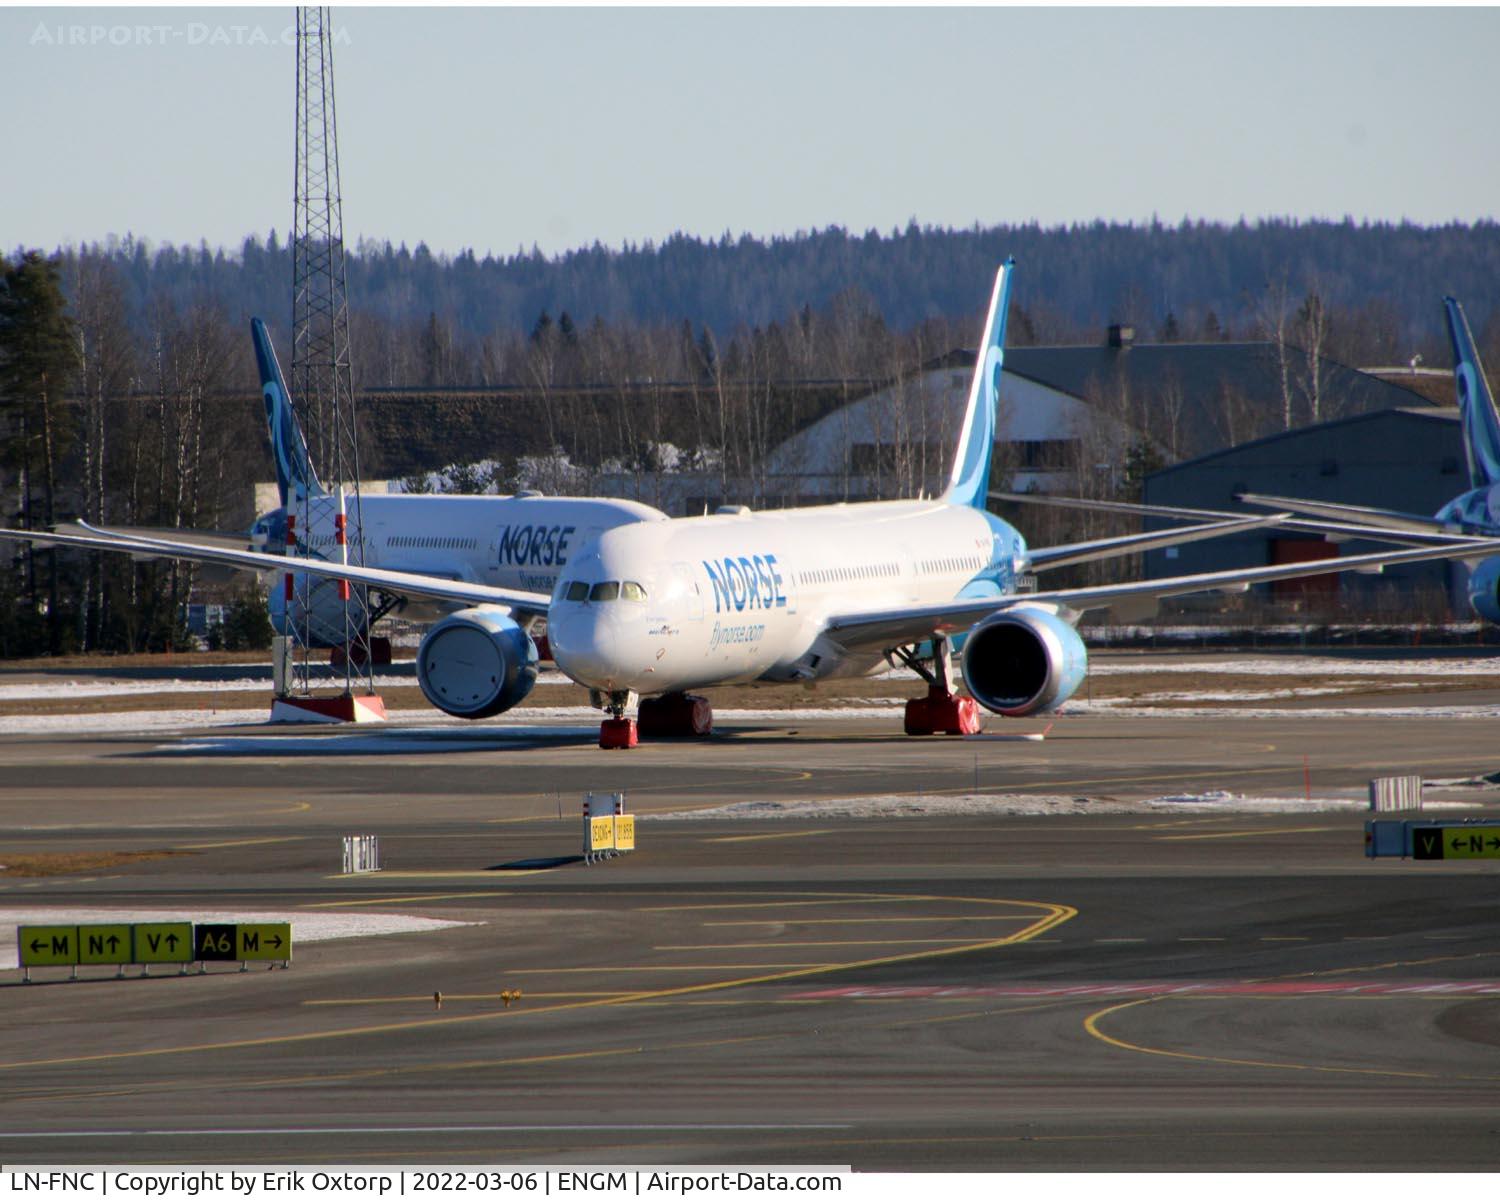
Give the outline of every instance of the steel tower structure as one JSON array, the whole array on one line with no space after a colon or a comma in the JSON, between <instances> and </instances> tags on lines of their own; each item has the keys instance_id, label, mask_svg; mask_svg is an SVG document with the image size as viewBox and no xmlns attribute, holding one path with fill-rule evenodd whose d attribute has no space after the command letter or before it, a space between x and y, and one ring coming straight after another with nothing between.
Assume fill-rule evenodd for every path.
<instances>
[{"instance_id":1,"label":"steel tower structure","mask_svg":"<svg viewBox=\"0 0 1500 1200\"><path fill-rule=\"evenodd\" d=\"M363 530L359 520L359 461L351 367L330 14L328 7L297 7L296 26L297 69L296 154L292 243L293 271L292 354L289 386L294 407L307 440L310 463L321 485L288 502L289 523L288 554L364 563ZM372 615L367 589L289 573L286 582L289 617L295 609L296 683L305 693L312 685L309 649L323 644L334 646L334 681L342 683L345 697L357 691L373 693L369 631Z\"/></svg>"}]
</instances>

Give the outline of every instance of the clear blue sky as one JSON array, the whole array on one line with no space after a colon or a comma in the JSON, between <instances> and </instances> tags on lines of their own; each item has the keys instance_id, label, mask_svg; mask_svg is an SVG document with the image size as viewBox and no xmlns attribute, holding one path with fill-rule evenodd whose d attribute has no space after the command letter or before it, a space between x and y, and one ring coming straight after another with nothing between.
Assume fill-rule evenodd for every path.
<instances>
[{"instance_id":1,"label":"clear blue sky","mask_svg":"<svg viewBox=\"0 0 1500 1200\"><path fill-rule=\"evenodd\" d=\"M940 225L1271 216L1474 221L1500 208L1500 159L1494 126L1500 9L427 9L335 9L341 39L335 53L346 234L480 252L659 239L673 231L769 235L833 224L885 232L910 220ZM110 233L235 247L246 233L289 227L293 160L292 8L0 9L7 182L0 189L0 248L99 239Z\"/></svg>"}]
</instances>

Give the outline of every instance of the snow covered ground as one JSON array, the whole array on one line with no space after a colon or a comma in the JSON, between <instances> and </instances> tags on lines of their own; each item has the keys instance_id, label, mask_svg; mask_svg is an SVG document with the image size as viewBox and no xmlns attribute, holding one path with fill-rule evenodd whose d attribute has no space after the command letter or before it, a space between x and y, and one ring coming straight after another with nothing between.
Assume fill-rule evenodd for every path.
<instances>
[{"instance_id":1,"label":"snow covered ground","mask_svg":"<svg viewBox=\"0 0 1500 1200\"><path fill-rule=\"evenodd\" d=\"M33 682L17 684L0 684L0 701L61 700L160 694L164 696L221 692L260 692L269 695L271 680L268 666L263 677L213 680L195 679L186 676L176 679L120 680ZM378 691L402 688L416 688L418 684L415 674L407 675L376 675L373 681ZM571 682L558 671L544 671L538 676L537 685L565 685Z\"/></svg>"},{"instance_id":2,"label":"snow covered ground","mask_svg":"<svg viewBox=\"0 0 1500 1200\"><path fill-rule=\"evenodd\" d=\"M1176 656L1152 659L1122 659L1091 661L1088 669L1094 676L1150 674L1154 673L1277 676L1367 676L1382 677L1420 675L1439 677L1500 677L1500 657L1458 655L1426 658L1368 658L1324 657L1315 655L1253 656L1235 654L1205 658Z\"/></svg>"},{"instance_id":3,"label":"snow covered ground","mask_svg":"<svg viewBox=\"0 0 1500 1200\"><path fill-rule=\"evenodd\" d=\"M1064 706L1061 715L1085 715L1139 718L1198 719L1264 719L1294 717L1307 720L1334 717L1390 718L1408 720L1494 719L1500 716L1500 704L1402 706L1398 705L1370 705L1288 709L1282 708L1257 708L1237 705L1231 708L1152 707L1141 704L1143 698L1119 698L1088 701L1075 698ZM1181 697L1186 700L1205 698L1202 694L1191 694Z\"/></svg>"},{"instance_id":4,"label":"snow covered ground","mask_svg":"<svg viewBox=\"0 0 1500 1200\"><path fill-rule=\"evenodd\" d=\"M1191 701L1283 699L1322 692L1279 689L1260 693L1162 693L1144 698L1071 699L1059 712L1046 715L1046 721L1081 716L1157 719L1247 719L1355 717L1412 720L1493 720L1500 717L1500 704L1402 706L1395 704L1288 709L1237 704L1233 708L1191 706ZM261 708L213 710L195 709L57 714L13 714L0 716L0 735L63 733L142 733L252 726L271 728ZM478 742L497 738L587 736L597 733L598 711L584 706L531 707L477 724L431 710L401 710L382 726L364 726L359 736L371 741L371 753L393 750L375 746L374 739L402 730L461 732ZM843 721L900 714L905 698L864 698L839 707L782 709L715 709L715 720L722 723L793 723L807 721ZM281 753L291 741L310 742L290 735L285 739L245 739L247 753ZM985 738L1021 728L1006 720L986 714ZM1143 700L1183 701L1180 705L1152 707ZM334 738L324 737L321 752L335 752ZM299 753L320 752L318 747L299 743ZM340 742L338 752L348 753L349 744Z\"/></svg>"},{"instance_id":5,"label":"snow covered ground","mask_svg":"<svg viewBox=\"0 0 1500 1200\"><path fill-rule=\"evenodd\" d=\"M901 818L939 816L1025 816L1151 814L1165 811L1201 814L1298 814L1369 811L1368 796L1364 789L1347 789L1345 794L1285 797L1244 795L1220 791L1136 799L1090 799L1057 795L981 794L926 796L919 794L895 794L803 801L756 800L693 811L637 814L637 820L739 820L754 819ZM1459 811L1481 807L1476 801L1424 799L1424 811Z\"/></svg>"},{"instance_id":6,"label":"snow covered ground","mask_svg":"<svg viewBox=\"0 0 1500 1200\"><path fill-rule=\"evenodd\" d=\"M1058 716L1123 716L1159 719L1220 718L1261 719L1288 715L1276 702L1345 694L1362 678L1389 680L1388 690L1419 690L1429 680L1500 680L1500 657L1328 658L1312 655L1219 655L1102 660L1089 665L1092 677L1201 676L1204 688L1091 699L1087 687L1065 705ZM141 733L267 724L262 708L181 707L184 697L220 692L268 693L268 678L213 680L196 677L204 667L184 662L180 679L124 680L40 680L0 685L0 700L17 704L120 697L160 696L164 708L146 711L83 712L0 714L0 734ZM529 735L564 736L576 731L556 726L593 725L599 714L585 706L552 705L525 708L477 725L429 709L399 710L384 729L463 729L481 740ZM841 720L899 714L906 696L833 698L818 708L718 708L716 720L742 723ZM1500 705L1460 703L1416 706L1378 703L1356 707L1339 705L1297 710L1298 717L1359 716L1433 720L1490 719L1500 715ZM1212 680L1253 676L1273 685L1234 691L1212 687ZM413 674L376 676L378 690L408 689L417 685ZM542 686L567 684L562 673L546 668L537 679ZM904 668L877 677L894 682L917 677ZM992 716L986 721L992 736L1009 724Z\"/></svg>"}]
</instances>

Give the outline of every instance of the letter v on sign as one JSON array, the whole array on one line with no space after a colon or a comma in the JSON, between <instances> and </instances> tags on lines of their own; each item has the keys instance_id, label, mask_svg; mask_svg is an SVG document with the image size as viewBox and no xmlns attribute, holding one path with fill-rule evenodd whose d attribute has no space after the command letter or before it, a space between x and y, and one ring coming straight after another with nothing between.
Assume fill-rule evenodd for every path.
<instances>
[{"instance_id":1,"label":"letter v on sign","mask_svg":"<svg viewBox=\"0 0 1500 1200\"><path fill-rule=\"evenodd\" d=\"M193 928L190 922L170 922L141 924L134 925L135 961L143 964L158 963L187 963L193 960Z\"/></svg>"}]
</instances>

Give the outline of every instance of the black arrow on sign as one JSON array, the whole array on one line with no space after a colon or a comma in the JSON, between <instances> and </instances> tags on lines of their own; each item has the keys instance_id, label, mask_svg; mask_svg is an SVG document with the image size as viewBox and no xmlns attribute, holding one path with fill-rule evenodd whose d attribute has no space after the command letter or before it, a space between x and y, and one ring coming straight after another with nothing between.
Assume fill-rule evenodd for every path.
<instances>
[{"instance_id":1,"label":"black arrow on sign","mask_svg":"<svg viewBox=\"0 0 1500 1200\"><path fill-rule=\"evenodd\" d=\"M47 943L39 939L34 938L30 944L30 948L35 952L43 948Z\"/></svg>"},{"instance_id":2,"label":"black arrow on sign","mask_svg":"<svg viewBox=\"0 0 1500 1200\"><path fill-rule=\"evenodd\" d=\"M179 939L175 933L171 933L166 936L165 940L168 946L169 950L174 950Z\"/></svg>"},{"instance_id":3,"label":"black arrow on sign","mask_svg":"<svg viewBox=\"0 0 1500 1200\"><path fill-rule=\"evenodd\" d=\"M272 946L278 949L283 944L280 936L278 933L273 939L269 938L267 940L267 944Z\"/></svg>"},{"instance_id":4,"label":"black arrow on sign","mask_svg":"<svg viewBox=\"0 0 1500 1200\"><path fill-rule=\"evenodd\" d=\"M111 952L113 953L118 947L119 940L117 935L110 935L107 940Z\"/></svg>"}]
</instances>

